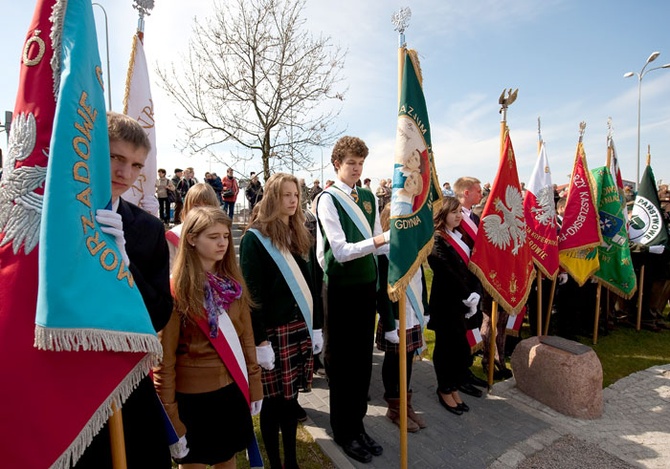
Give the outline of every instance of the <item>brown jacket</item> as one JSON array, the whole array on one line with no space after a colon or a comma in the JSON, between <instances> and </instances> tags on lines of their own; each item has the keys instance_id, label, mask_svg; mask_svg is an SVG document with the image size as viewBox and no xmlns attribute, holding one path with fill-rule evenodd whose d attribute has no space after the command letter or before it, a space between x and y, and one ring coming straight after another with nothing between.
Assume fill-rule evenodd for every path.
<instances>
[{"instance_id":1,"label":"brown jacket","mask_svg":"<svg viewBox=\"0 0 670 469\"><path fill-rule=\"evenodd\" d=\"M183 436L187 430L179 418L178 408L175 398L175 392L191 394L210 392L235 383L212 344L196 323L184 319L175 308L166 327L158 334L163 347L163 360L153 371L154 384L178 435ZM236 301L231 306L228 312L239 338L247 366L251 402L263 399L261 379L261 371L256 359L256 353L249 309L241 306L240 301Z\"/></svg>"}]
</instances>

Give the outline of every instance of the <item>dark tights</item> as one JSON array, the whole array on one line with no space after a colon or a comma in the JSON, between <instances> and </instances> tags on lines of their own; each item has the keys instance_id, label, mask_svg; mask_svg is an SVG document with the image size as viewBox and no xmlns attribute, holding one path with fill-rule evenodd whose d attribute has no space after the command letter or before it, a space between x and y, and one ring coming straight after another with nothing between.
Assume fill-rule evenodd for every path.
<instances>
[{"instance_id":1,"label":"dark tights","mask_svg":"<svg viewBox=\"0 0 670 469\"><path fill-rule=\"evenodd\" d=\"M296 453L297 418L296 413L297 403L297 399L292 399L288 400L278 397L264 398L260 416L260 422L261 432L264 443L270 464L270 469L281 469L282 467L289 469L294 469L298 468ZM285 462L283 467L281 461L279 446L279 433L281 429Z\"/></svg>"},{"instance_id":2,"label":"dark tights","mask_svg":"<svg viewBox=\"0 0 670 469\"><path fill-rule=\"evenodd\" d=\"M399 353L388 351L385 354L382 369L382 376L385 392L385 398L400 398L399 363ZM410 382L412 371L412 360L415 352L407 352L407 388L410 389Z\"/></svg>"}]
</instances>

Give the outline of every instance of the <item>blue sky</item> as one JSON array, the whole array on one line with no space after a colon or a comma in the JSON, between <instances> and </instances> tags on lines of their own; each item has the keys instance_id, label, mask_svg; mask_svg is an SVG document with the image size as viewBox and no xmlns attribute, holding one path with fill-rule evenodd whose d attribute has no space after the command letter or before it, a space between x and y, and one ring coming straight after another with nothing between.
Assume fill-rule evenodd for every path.
<instances>
[{"instance_id":1,"label":"blue sky","mask_svg":"<svg viewBox=\"0 0 670 469\"><path fill-rule=\"evenodd\" d=\"M589 168L605 165L607 118L612 116L615 139L624 179L636 179L637 112L638 78L622 78L627 71L639 72L653 50L662 53L650 67L670 63L670 35L667 30L670 2L663 0L510 0L469 0L368 1L342 0L335 2L308 0L304 13L308 30L331 36L334 42L348 50L343 78L348 89L338 121L339 130L364 138L370 149L365 172L375 187L379 178L392 176L397 108L397 35L390 20L392 12L408 5L413 12L406 35L407 45L419 51L438 177L443 183L467 174L492 183L497 169L500 125L498 97L504 88L519 88L518 100L509 108L508 120L521 182L529 179L537 154L537 117L541 118L554 183L566 183L573 164L580 120L587 123L584 142ZM186 49L193 17L204 18L212 11L212 0L171 1L157 0L155 8L146 20L145 49L151 70L175 62ZM641 172L644 168L647 144L651 144L652 166L657 178L670 183L670 68L650 72L642 81L641 124ZM18 77L18 62L34 3L2 0L0 71L0 111L13 110ZM152 77L152 88L156 110L159 166L164 166L171 173L175 166L194 166L199 179L209 168L224 175L225 164L181 153L177 146L179 109L174 106ZM132 37L137 25L137 15L130 0L99 0L109 14L112 106L120 111ZM308 180L321 177L321 150L314 148L315 170L297 173ZM105 66L105 41L102 11L95 7L101 54ZM258 158L234 166L241 173L260 170ZM334 178L332 167L326 164L322 178ZM6 151L6 137L1 135L0 148ZM221 159L231 163L228 153L222 150ZM329 149L323 150L323 159L329 161Z\"/></svg>"}]
</instances>

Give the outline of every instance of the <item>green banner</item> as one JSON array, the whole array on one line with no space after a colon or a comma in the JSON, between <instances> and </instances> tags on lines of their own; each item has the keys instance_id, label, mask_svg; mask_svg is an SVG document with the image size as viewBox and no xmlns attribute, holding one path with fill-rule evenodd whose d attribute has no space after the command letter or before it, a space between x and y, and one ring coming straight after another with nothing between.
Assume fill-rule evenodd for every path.
<instances>
[{"instance_id":1,"label":"green banner","mask_svg":"<svg viewBox=\"0 0 670 469\"><path fill-rule=\"evenodd\" d=\"M628 235L626 229L626 222L619 192L608 167L600 167L591 170L596 184L596 192L597 196L596 205L599 215L602 244L597 247L600 267L594 275L597 281L613 292L627 299L632 297L637 288L636 278L631 259Z\"/></svg>"},{"instance_id":2,"label":"green banner","mask_svg":"<svg viewBox=\"0 0 670 469\"><path fill-rule=\"evenodd\" d=\"M664 223L654 175L650 165L647 165L643 174L633 208L630 220L629 234L632 241L649 246L656 245L666 245L668 242L668 234Z\"/></svg>"},{"instance_id":3,"label":"green banner","mask_svg":"<svg viewBox=\"0 0 670 469\"><path fill-rule=\"evenodd\" d=\"M416 52L405 50L400 102L399 106L391 204L389 270L389 297L397 302L412 277L432 248L433 232L433 209L439 208L434 203L441 201L441 192L435 171L427 110L421 84L421 76Z\"/></svg>"}]
</instances>

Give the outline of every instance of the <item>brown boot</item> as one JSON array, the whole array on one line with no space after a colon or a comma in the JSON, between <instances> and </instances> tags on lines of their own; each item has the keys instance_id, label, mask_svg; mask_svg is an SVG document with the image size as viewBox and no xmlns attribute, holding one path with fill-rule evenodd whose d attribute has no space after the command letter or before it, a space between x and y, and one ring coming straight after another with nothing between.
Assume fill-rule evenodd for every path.
<instances>
[{"instance_id":1,"label":"brown boot","mask_svg":"<svg viewBox=\"0 0 670 469\"><path fill-rule=\"evenodd\" d=\"M388 404L388 409L386 415L392 422L398 426L400 426L400 398L384 398ZM421 429L408 415L407 422L407 431L412 433L417 432Z\"/></svg>"},{"instance_id":2,"label":"brown boot","mask_svg":"<svg viewBox=\"0 0 670 469\"><path fill-rule=\"evenodd\" d=\"M423 417L415 413L412 404L412 393L410 390L407 394L407 411L408 419L414 422L422 429L427 428L427 425Z\"/></svg>"}]
</instances>

